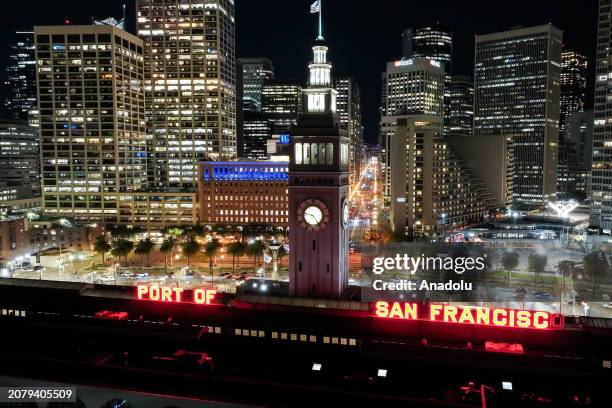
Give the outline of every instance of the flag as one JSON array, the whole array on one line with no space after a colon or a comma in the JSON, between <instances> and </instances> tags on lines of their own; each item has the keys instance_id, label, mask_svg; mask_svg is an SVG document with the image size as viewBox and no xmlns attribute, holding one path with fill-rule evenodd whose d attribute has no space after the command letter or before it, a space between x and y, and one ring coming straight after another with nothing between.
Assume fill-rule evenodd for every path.
<instances>
[{"instance_id":1,"label":"flag","mask_svg":"<svg viewBox=\"0 0 612 408\"><path fill-rule=\"evenodd\" d=\"M320 5L320 0L316 0L310 7L310 13L312 14L319 13L321 4Z\"/></svg>"}]
</instances>

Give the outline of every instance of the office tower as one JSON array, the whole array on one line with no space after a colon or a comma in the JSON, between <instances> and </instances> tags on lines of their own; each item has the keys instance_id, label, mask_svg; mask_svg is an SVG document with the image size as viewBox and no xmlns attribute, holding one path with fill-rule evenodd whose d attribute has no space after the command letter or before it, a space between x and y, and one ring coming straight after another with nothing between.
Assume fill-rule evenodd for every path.
<instances>
[{"instance_id":1,"label":"office tower","mask_svg":"<svg viewBox=\"0 0 612 408\"><path fill-rule=\"evenodd\" d=\"M349 77L335 79L335 88L338 92L337 101L337 111L340 127L346 131L350 140L349 149L350 162L351 184L358 179L360 171L358 150L359 146L363 144L363 129L361 117L361 100L360 89L354 79Z\"/></svg>"},{"instance_id":2,"label":"office tower","mask_svg":"<svg viewBox=\"0 0 612 408\"><path fill-rule=\"evenodd\" d=\"M608 231L612 230L612 178L612 134L611 130L612 116L609 100L612 96L612 88L611 84L612 72L612 0L599 0L599 16L597 40L597 53L595 87L594 116L593 145L593 156L591 180L591 211L590 224Z\"/></svg>"},{"instance_id":3,"label":"office tower","mask_svg":"<svg viewBox=\"0 0 612 408\"><path fill-rule=\"evenodd\" d=\"M486 186L464 162L447 142L438 127L431 127L427 122L404 115L393 117L389 116L382 118L389 126L394 128L391 149L390 223L394 232L409 237L434 237L455 229L479 223L488 218L490 209L494 207L496 203Z\"/></svg>"},{"instance_id":4,"label":"office tower","mask_svg":"<svg viewBox=\"0 0 612 408\"><path fill-rule=\"evenodd\" d=\"M271 135L271 129L261 114L262 110L262 91L263 85L274 79L274 69L271 61L266 58L240 58L237 63L237 146L238 156L249 158L257 156L262 152L265 159L266 141ZM263 134L264 128L267 128L267 134Z\"/></svg>"},{"instance_id":5,"label":"office tower","mask_svg":"<svg viewBox=\"0 0 612 408\"><path fill-rule=\"evenodd\" d=\"M267 161L257 162L200 162L200 169L201 176L199 189L200 207L200 223L211 225L231 225L246 226L250 224L262 224L286 228L288 224L288 163Z\"/></svg>"},{"instance_id":6,"label":"office tower","mask_svg":"<svg viewBox=\"0 0 612 408\"><path fill-rule=\"evenodd\" d=\"M403 59L419 58L432 59L444 63L445 73L452 73L453 38L452 33L449 28L444 26L439 23L419 27L406 29L403 33Z\"/></svg>"},{"instance_id":7,"label":"office tower","mask_svg":"<svg viewBox=\"0 0 612 408\"><path fill-rule=\"evenodd\" d=\"M471 136L473 125L473 113L474 91L473 83L470 78L463 76L457 75L452 77L450 84L450 97L448 122L446 134L454 136Z\"/></svg>"},{"instance_id":8,"label":"office tower","mask_svg":"<svg viewBox=\"0 0 612 408\"><path fill-rule=\"evenodd\" d=\"M0 186L10 187L23 186L24 188L20 189L15 199L22 199L40 195L40 172L39 131L35 128L18 122L0 121Z\"/></svg>"},{"instance_id":9,"label":"office tower","mask_svg":"<svg viewBox=\"0 0 612 408\"><path fill-rule=\"evenodd\" d=\"M565 199L575 197L576 190L576 179L582 177L574 171L584 174L584 170L577 164L575 154L574 147L570 141L566 139L565 124L568 116L576 112L583 112L585 107L586 91L587 60L585 56L570 50L565 50L562 52L561 75L560 107L559 136L559 153L557 177L557 184L558 198Z\"/></svg>"},{"instance_id":10,"label":"office tower","mask_svg":"<svg viewBox=\"0 0 612 408\"><path fill-rule=\"evenodd\" d=\"M390 165L390 147L395 128L394 121L386 121L385 117L407 115L420 118L442 132L444 113L444 90L445 74L439 61L424 59L411 59L391 62L387 62L387 67L382 76L382 97L379 142L381 146L381 167L383 182L383 195L385 207L389 204L391 180Z\"/></svg>"},{"instance_id":11,"label":"office tower","mask_svg":"<svg viewBox=\"0 0 612 408\"><path fill-rule=\"evenodd\" d=\"M9 61L6 70L6 80L5 84L8 91L7 98L4 102L4 108L10 118L17 120L28 121L31 117L34 122L37 122L36 95L36 87L34 35L32 31L17 31L10 43Z\"/></svg>"},{"instance_id":12,"label":"office tower","mask_svg":"<svg viewBox=\"0 0 612 408\"><path fill-rule=\"evenodd\" d=\"M72 217L78 222L117 222L118 193L134 191L146 187L146 152L142 40L113 26L39 26L34 28L36 45L38 104L40 111L40 131L42 156L42 189L44 210L49 215Z\"/></svg>"},{"instance_id":13,"label":"office tower","mask_svg":"<svg viewBox=\"0 0 612 408\"><path fill-rule=\"evenodd\" d=\"M263 85L262 96L262 111L267 118L271 120L273 125L272 132L274 134L286 133L290 129L297 124L298 117L302 110L302 90L300 86L301 85L277 82L273 82Z\"/></svg>"},{"instance_id":14,"label":"office tower","mask_svg":"<svg viewBox=\"0 0 612 408\"><path fill-rule=\"evenodd\" d=\"M415 28L409 28L405 30L402 35L403 39L403 59L422 58L438 61L443 64L446 75L445 79L444 100L444 133L447 134L450 126L451 114L450 106L452 71L453 45L453 36L450 28L437 22L432 25L427 25Z\"/></svg>"},{"instance_id":15,"label":"office tower","mask_svg":"<svg viewBox=\"0 0 612 408\"><path fill-rule=\"evenodd\" d=\"M147 108L147 139L149 143L149 177L154 187L192 190L197 186L198 161L236 158L236 78L234 0L208 0L197 2L177 0L137 0L138 36L144 41L146 98Z\"/></svg>"},{"instance_id":16,"label":"office tower","mask_svg":"<svg viewBox=\"0 0 612 408\"><path fill-rule=\"evenodd\" d=\"M265 160L267 157L267 140L272 136L272 121L260 112L250 112L248 111L244 112L243 133L244 131L243 151L243 157L253 160Z\"/></svg>"},{"instance_id":17,"label":"office tower","mask_svg":"<svg viewBox=\"0 0 612 408\"><path fill-rule=\"evenodd\" d=\"M556 199L558 134L560 89L562 32L550 24L490 34L477 36L475 47L475 88L474 135L481 136L504 134L513 138L514 151L513 196L514 203L541 206Z\"/></svg>"},{"instance_id":18,"label":"office tower","mask_svg":"<svg viewBox=\"0 0 612 408\"><path fill-rule=\"evenodd\" d=\"M309 85L304 91L304 113L300 115L298 125L292 130L290 142L289 185L289 226L291 247L289 288L291 295L338 298L348 286L349 204L349 139L346 131L337 125L337 92L332 86L331 70L333 65L327 59L328 48L319 27L319 35L313 47L313 58L309 65Z\"/></svg>"},{"instance_id":19,"label":"office tower","mask_svg":"<svg viewBox=\"0 0 612 408\"><path fill-rule=\"evenodd\" d=\"M274 68L272 62L267 58L240 58L238 61L238 70L237 75L241 76L241 81L242 89L241 89L243 108L244 111L250 111L261 112L262 108L262 89L264 84L274 79Z\"/></svg>"},{"instance_id":20,"label":"office tower","mask_svg":"<svg viewBox=\"0 0 612 408\"><path fill-rule=\"evenodd\" d=\"M569 157L568 162L571 175L575 181L574 185L570 185L567 190L570 197L581 199L587 198L590 194L590 180L593 157L594 110L587 110L580 112L575 112L568 115L565 119L565 139L569 147Z\"/></svg>"}]
</instances>

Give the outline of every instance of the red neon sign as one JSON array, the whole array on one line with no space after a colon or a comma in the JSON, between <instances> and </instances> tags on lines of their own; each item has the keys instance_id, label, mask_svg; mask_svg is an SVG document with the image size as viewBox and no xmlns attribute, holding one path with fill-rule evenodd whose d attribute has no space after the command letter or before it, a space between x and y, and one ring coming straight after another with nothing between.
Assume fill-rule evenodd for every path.
<instances>
[{"instance_id":1,"label":"red neon sign","mask_svg":"<svg viewBox=\"0 0 612 408\"><path fill-rule=\"evenodd\" d=\"M424 320L447 323L501 327L507 327L525 329L547 329L563 327L563 316L543 311L535 311L471 306L467 307L438 304L431 304L424 308L426 312L423 316L419 310L420 304L415 303L379 301L375 303L374 315L379 318L410 320Z\"/></svg>"},{"instance_id":2,"label":"red neon sign","mask_svg":"<svg viewBox=\"0 0 612 408\"><path fill-rule=\"evenodd\" d=\"M176 288L140 285L139 285L137 287L137 300L144 300L171 303L193 303L203 305L210 305L217 292L215 290L203 289L194 289L191 294L185 294L183 288Z\"/></svg>"}]
</instances>

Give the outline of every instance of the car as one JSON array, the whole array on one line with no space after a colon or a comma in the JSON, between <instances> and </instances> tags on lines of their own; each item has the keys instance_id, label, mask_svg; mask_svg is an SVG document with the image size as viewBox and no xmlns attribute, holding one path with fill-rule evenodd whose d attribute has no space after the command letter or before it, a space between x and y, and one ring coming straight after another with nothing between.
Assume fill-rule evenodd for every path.
<instances>
[{"instance_id":1,"label":"car","mask_svg":"<svg viewBox=\"0 0 612 408\"><path fill-rule=\"evenodd\" d=\"M139 278L145 278L149 276L150 275L146 272L140 272L142 273L138 273L135 275Z\"/></svg>"},{"instance_id":2,"label":"car","mask_svg":"<svg viewBox=\"0 0 612 408\"><path fill-rule=\"evenodd\" d=\"M232 274L228 272L223 272L218 275L221 278L227 278L231 276Z\"/></svg>"},{"instance_id":3,"label":"car","mask_svg":"<svg viewBox=\"0 0 612 408\"><path fill-rule=\"evenodd\" d=\"M94 316L94 317L98 319L115 320L127 320L128 318L128 313L123 311L114 311L105 310L97 312Z\"/></svg>"},{"instance_id":4,"label":"car","mask_svg":"<svg viewBox=\"0 0 612 408\"><path fill-rule=\"evenodd\" d=\"M602 303L602 307L606 308L607 309L612 309L612 303L608 302L604 303Z\"/></svg>"},{"instance_id":5,"label":"car","mask_svg":"<svg viewBox=\"0 0 612 408\"><path fill-rule=\"evenodd\" d=\"M121 277L126 278L132 278L134 275L134 273L127 271L120 273L120 275Z\"/></svg>"},{"instance_id":6,"label":"car","mask_svg":"<svg viewBox=\"0 0 612 408\"><path fill-rule=\"evenodd\" d=\"M186 270L185 273L186 276L193 276L195 275L195 271L190 269L188 270Z\"/></svg>"},{"instance_id":7,"label":"car","mask_svg":"<svg viewBox=\"0 0 612 408\"><path fill-rule=\"evenodd\" d=\"M41 265L35 265L33 268L34 271L43 271L46 269Z\"/></svg>"}]
</instances>

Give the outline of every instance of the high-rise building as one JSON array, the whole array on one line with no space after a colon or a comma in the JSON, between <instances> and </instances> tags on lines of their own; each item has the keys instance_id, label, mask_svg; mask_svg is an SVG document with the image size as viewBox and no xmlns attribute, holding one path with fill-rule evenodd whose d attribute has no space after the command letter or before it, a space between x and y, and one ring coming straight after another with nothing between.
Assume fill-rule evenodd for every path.
<instances>
[{"instance_id":1,"label":"high-rise building","mask_svg":"<svg viewBox=\"0 0 612 408\"><path fill-rule=\"evenodd\" d=\"M444 101L444 133L447 134L451 119L451 92L453 45L453 36L450 28L436 22L435 24L405 29L402 35L403 39L403 59L421 58L433 60L442 63L446 74L445 78Z\"/></svg>"},{"instance_id":2,"label":"high-rise building","mask_svg":"<svg viewBox=\"0 0 612 408\"><path fill-rule=\"evenodd\" d=\"M597 42L597 54L594 111L593 154L591 181L591 214L590 221L592 225L607 230L612 230L612 110L609 100L612 96L612 0L599 0L599 16Z\"/></svg>"},{"instance_id":3,"label":"high-rise building","mask_svg":"<svg viewBox=\"0 0 612 408\"><path fill-rule=\"evenodd\" d=\"M267 118L271 120L273 125L272 132L274 134L287 133L293 126L297 125L298 117L302 110L302 90L301 85L277 82L273 82L263 85L262 96L262 111Z\"/></svg>"},{"instance_id":4,"label":"high-rise building","mask_svg":"<svg viewBox=\"0 0 612 408\"><path fill-rule=\"evenodd\" d=\"M391 181L391 172L390 165L391 155L390 147L395 128L395 120L388 121L384 118L406 115L421 119L442 132L444 113L444 92L445 74L440 63L434 60L420 59L409 59L396 61L387 63L387 68L382 77L382 97L379 142L381 146L381 167L383 182L383 194L385 206L389 204Z\"/></svg>"},{"instance_id":5,"label":"high-rise building","mask_svg":"<svg viewBox=\"0 0 612 408\"><path fill-rule=\"evenodd\" d=\"M383 120L387 121L390 127L394 127L394 134L391 143L391 155L390 220L393 231L398 234L410 237L433 237L441 233L481 222L487 219L490 211L496 204L495 199L486 186L455 152L442 135L440 128L432 127L427 123L409 116L387 116Z\"/></svg>"},{"instance_id":6,"label":"high-rise building","mask_svg":"<svg viewBox=\"0 0 612 408\"><path fill-rule=\"evenodd\" d=\"M47 214L74 218L78 222L117 222L118 194L138 190L146 186L146 155L143 44L140 39L124 31L111 26L39 26L34 28L36 47L38 98L40 113L43 206Z\"/></svg>"},{"instance_id":7,"label":"high-rise building","mask_svg":"<svg viewBox=\"0 0 612 408\"><path fill-rule=\"evenodd\" d=\"M565 126L567 118L574 113L584 111L586 100L586 93L587 57L571 50L563 50L561 64L561 79L559 137L559 153L557 179L558 198L576 198L576 183L582 186L584 181L576 181L584 176L584 169L578 164L574 145L567 139ZM581 186L580 196L584 199L584 191Z\"/></svg>"},{"instance_id":8,"label":"high-rise building","mask_svg":"<svg viewBox=\"0 0 612 408\"><path fill-rule=\"evenodd\" d=\"M260 112L244 112L243 131L244 135L243 146L243 157L253 160L265 160L267 157L267 140L272 136L272 121Z\"/></svg>"},{"instance_id":9,"label":"high-rise building","mask_svg":"<svg viewBox=\"0 0 612 408\"><path fill-rule=\"evenodd\" d=\"M513 198L515 203L541 206L556 198L558 151L562 32L551 24L477 36L475 47L475 72L474 135L481 136L502 134L512 137L514 147Z\"/></svg>"},{"instance_id":10,"label":"high-rise building","mask_svg":"<svg viewBox=\"0 0 612 408\"><path fill-rule=\"evenodd\" d=\"M343 78L337 78L335 82L335 88L338 92L337 101L337 112L341 128L347 131L350 141L349 148L350 162L351 184L359 177L359 146L363 144L363 130L361 112L361 102L360 89L354 79L349 77Z\"/></svg>"},{"instance_id":11,"label":"high-rise building","mask_svg":"<svg viewBox=\"0 0 612 408\"><path fill-rule=\"evenodd\" d=\"M40 166L39 133L38 129L22 123L0 121L0 184L4 186L24 186L28 188L20 189L20 193L16 198L21 199L40 195Z\"/></svg>"},{"instance_id":12,"label":"high-rise building","mask_svg":"<svg viewBox=\"0 0 612 408\"><path fill-rule=\"evenodd\" d=\"M262 95L263 85L274 79L274 69L271 61L267 58L240 58L237 63L237 151L239 157L252 158L263 151L265 159L266 141L271 135L271 129L266 119L262 114ZM266 134L262 133L267 128Z\"/></svg>"},{"instance_id":13,"label":"high-rise building","mask_svg":"<svg viewBox=\"0 0 612 408\"><path fill-rule=\"evenodd\" d=\"M196 189L198 164L202 160L232 159L236 157L236 78L234 0L185 1L181 0L137 0L138 36L144 41L146 99L147 105L147 139L149 143L149 178L154 187L169 188Z\"/></svg>"},{"instance_id":14,"label":"high-rise building","mask_svg":"<svg viewBox=\"0 0 612 408\"><path fill-rule=\"evenodd\" d=\"M241 77L240 83L242 87L241 91L243 108L244 111L250 111L261 112L262 108L262 89L264 84L274 79L274 68L272 62L267 58L240 58L238 61L238 70L237 74Z\"/></svg>"},{"instance_id":15,"label":"high-rise building","mask_svg":"<svg viewBox=\"0 0 612 408\"><path fill-rule=\"evenodd\" d=\"M590 188L590 172L592 164L593 154L593 131L594 113L593 110L579 111L568 114L565 118L564 133L564 142L563 161L559 161L558 182L559 198L564 199L572 199L583 200L589 196Z\"/></svg>"},{"instance_id":16,"label":"high-rise building","mask_svg":"<svg viewBox=\"0 0 612 408\"><path fill-rule=\"evenodd\" d=\"M10 51L8 64L6 70L6 79L5 84L8 91L7 98L4 102L4 108L10 118L25 121L31 120L36 123L37 110L36 105L36 86L34 34L30 31L17 31L10 43Z\"/></svg>"},{"instance_id":17,"label":"high-rise building","mask_svg":"<svg viewBox=\"0 0 612 408\"><path fill-rule=\"evenodd\" d=\"M450 91L449 114L446 129L446 134L454 136L471 136L473 133L473 113L474 91L473 83L470 78L463 76L457 75L452 77L450 84Z\"/></svg>"},{"instance_id":18,"label":"high-rise building","mask_svg":"<svg viewBox=\"0 0 612 408\"><path fill-rule=\"evenodd\" d=\"M440 62L444 64L445 73L452 73L453 35L449 28L444 26L439 23L406 29L402 34L403 44L403 59L417 58L432 59Z\"/></svg>"}]
</instances>

